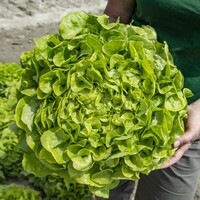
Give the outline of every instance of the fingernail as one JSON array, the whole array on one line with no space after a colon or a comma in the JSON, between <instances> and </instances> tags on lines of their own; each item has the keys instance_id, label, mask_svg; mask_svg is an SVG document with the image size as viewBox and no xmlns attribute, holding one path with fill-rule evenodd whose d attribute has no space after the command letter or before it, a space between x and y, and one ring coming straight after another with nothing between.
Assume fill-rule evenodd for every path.
<instances>
[{"instance_id":1,"label":"fingernail","mask_svg":"<svg viewBox=\"0 0 200 200\"><path fill-rule=\"evenodd\" d=\"M180 146L180 141L176 141L174 144L174 147L177 148Z\"/></svg>"}]
</instances>

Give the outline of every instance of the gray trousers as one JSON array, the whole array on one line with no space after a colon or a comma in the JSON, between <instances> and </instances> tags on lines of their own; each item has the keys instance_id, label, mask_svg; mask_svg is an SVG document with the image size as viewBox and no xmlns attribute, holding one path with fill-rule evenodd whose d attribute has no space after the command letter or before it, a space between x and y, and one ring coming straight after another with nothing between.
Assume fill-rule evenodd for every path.
<instances>
[{"instance_id":1,"label":"gray trousers","mask_svg":"<svg viewBox=\"0 0 200 200\"><path fill-rule=\"evenodd\" d=\"M195 193L198 181L200 174L200 140L196 140L190 148L178 162L169 168L152 171L149 175L142 175L138 183L137 189L135 197L135 200L193 200ZM118 186L110 191L110 196L109 200L130 200L132 192L133 192L135 184L133 181L123 180ZM103 200L104 198L95 197L96 200Z\"/></svg>"}]
</instances>

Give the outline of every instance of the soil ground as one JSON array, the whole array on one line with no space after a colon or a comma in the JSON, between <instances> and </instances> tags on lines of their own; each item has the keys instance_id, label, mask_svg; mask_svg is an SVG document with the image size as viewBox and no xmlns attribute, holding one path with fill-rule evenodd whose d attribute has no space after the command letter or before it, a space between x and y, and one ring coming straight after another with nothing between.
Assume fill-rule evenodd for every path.
<instances>
[{"instance_id":1,"label":"soil ground","mask_svg":"<svg viewBox=\"0 0 200 200\"><path fill-rule=\"evenodd\" d=\"M62 17L67 13L73 11L83 11L95 14L99 14L103 12L106 4L106 0L16 0L0 0L0 62L10 63L13 62L19 62L20 55L24 51L32 49L34 46L34 39L47 34L54 33L58 33L59 22ZM200 200L200 182L196 194L194 200Z\"/></svg>"}]
</instances>

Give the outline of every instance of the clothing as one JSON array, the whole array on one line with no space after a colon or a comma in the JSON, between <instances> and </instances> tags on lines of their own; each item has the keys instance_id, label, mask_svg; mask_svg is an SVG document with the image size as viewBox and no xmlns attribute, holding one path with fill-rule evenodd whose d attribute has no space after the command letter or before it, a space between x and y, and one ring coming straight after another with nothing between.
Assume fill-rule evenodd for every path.
<instances>
[{"instance_id":1,"label":"clothing","mask_svg":"<svg viewBox=\"0 0 200 200\"><path fill-rule=\"evenodd\" d=\"M134 24L139 26L148 24L155 28L158 35L158 40L162 42L165 41L168 43L170 51L174 59L176 65L184 75L185 79L185 87L190 88L195 95L187 101L190 103L200 98L200 0L150 0L136 0L136 9L133 17L134 21ZM167 168L153 171L148 175L141 175L138 185L135 200L192 200L195 193L199 175L200 175L200 140L197 140L192 144L190 148L176 164ZM110 200L129 200L133 191L135 185L133 181L127 181L129 180L120 182L119 186L110 191ZM96 197L97 200L103 200L103 198Z\"/></svg>"},{"instance_id":2,"label":"clothing","mask_svg":"<svg viewBox=\"0 0 200 200\"><path fill-rule=\"evenodd\" d=\"M187 100L190 103L200 98L200 0L150 0L138 0L135 12L133 17L135 25L139 25L139 26L148 24L152 26L156 31L158 36L158 40L162 42L165 41L168 43L170 51L174 59L175 64L180 70L183 74L185 78L185 87L190 88L195 95Z\"/></svg>"}]
</instances>

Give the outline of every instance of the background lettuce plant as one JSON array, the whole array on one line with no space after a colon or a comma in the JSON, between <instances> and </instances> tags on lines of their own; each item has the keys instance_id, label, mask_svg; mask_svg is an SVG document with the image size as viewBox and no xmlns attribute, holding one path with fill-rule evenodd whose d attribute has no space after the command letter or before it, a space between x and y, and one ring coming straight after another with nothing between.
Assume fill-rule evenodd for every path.
<instances>
[{"instance_id":1,"label":"background lettuce plant","mask_svg":"<svg viewBox=\"0 0 200 200\"><path fill-rule=\"evenodd\" d=\"M39 192L32 189L28 187L26 187L21 185L12 184L8 185L0 185L0 199L3 200L12 200L41 200L41 198Z\"/></svg>"},{"instance_id":2,"label":"background lettuce plant","mask_svg":"<svg viewBox=\"0 0 200 200\"><path fill-rule=\"evenodd\" d=\"M14 132L15 128L14 121L14 113L15 107L17 103L17 89L19 89L22 70L19 64L13 63L5 64L0 62L0 184L6 177L13 176L20 176L22 169L21 164L22 158L22 154L17 147L18 139L16 133Z\"/></svg>"},{"instance_id":3,"label":"background lettuce plant","mask_svg":"<svg viewBox=\"0 0 200 200\"><path fill-rule=\"evenodd\" d=\"M32 50L21 55L21 65L25 69L21 82L21 96L17 105L15 117L17 125L21 129L20 138L20 145L24 153L23 164L25 170L39 176L43 176L54 173L68 180L88 185L92 193L107 198L109 194L109 190L117 185L121 179L138 180L140 173L146 174L160 167L175 151L172 147L174 140L185 132L183 120L187 117L186 110L187 105L186 96L190 96L190 91L183 88L183 76L174 64L166 43L159 43L154 29L149 26L138 27L118 23L109 23L107 15L97 16L80 12L66 14L61 21L58 34L45 35L35 41L36 47Z\"/></svg>"}]
</instances>

